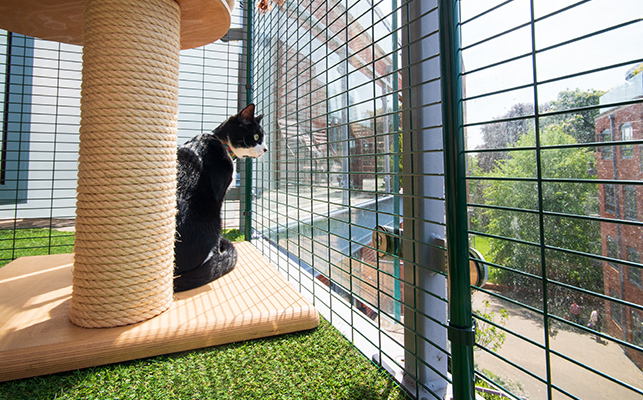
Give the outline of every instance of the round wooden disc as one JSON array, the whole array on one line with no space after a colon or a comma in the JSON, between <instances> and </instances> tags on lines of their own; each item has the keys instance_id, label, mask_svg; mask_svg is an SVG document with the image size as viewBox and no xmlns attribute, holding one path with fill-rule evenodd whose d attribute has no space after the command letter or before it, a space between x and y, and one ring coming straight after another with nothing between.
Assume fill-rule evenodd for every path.
<instances>
[{"instance_id":1,"label":"round wooden disc","mask_svg":"<svg viewBox=\"0 0 643 400\"><path fill-rule=\"evenodd\" d=\"M48 40L71 44L82 45L82 24L83 0L3 0L0 4L0 29ZM227 33L231 22L231 10L234 5L234 0L177 0L181 8L181 49L187 49L197 47L211 43L219 39Z\"/></svg>"}]
</instances>

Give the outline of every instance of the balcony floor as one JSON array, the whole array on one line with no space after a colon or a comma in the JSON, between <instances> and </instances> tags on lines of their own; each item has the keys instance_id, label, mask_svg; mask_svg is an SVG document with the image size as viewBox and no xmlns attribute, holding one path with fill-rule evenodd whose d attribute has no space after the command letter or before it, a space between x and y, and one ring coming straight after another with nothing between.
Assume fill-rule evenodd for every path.
<instances>
[{"instance_id":1,"label":"balcony floor","mask_svg":"<svg viewBox=\"0 0 643 400\"><path fill-rule=\"evenodd\" d=\"M176 294L174 302L168 311L150 320L129 326L101 329L87 329L78 327L69 322L68 313L71 290L72 254L20 258L0 269L0 381L4 381L113 363L309 329L316 327L320 321L317 312L299 293L295 291L249 242L237 243L239 258L237 266L231 273L208 285L189 291Z\"/></svg>"}]
</instances>

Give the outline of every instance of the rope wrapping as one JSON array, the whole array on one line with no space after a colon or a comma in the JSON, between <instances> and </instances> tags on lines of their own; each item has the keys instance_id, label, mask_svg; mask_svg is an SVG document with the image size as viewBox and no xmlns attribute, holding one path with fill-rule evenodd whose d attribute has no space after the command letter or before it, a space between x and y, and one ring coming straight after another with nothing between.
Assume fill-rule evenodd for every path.
<instances>
[{"instance_id":1,"label":"rope wrapping","mask_svg":"<svg viewBox=\"0 0 643 400\"><path fill-rule=\"evenodd\" d=\"M174 247L176 203L176 157L180 31L180 8L174 0L86 0L83 21L83 71L76 221L76 234L70 319L76 325L89 328L111 327L137 323L153 317L168 309L173 296Z\"/></svg>"}]
</instances>

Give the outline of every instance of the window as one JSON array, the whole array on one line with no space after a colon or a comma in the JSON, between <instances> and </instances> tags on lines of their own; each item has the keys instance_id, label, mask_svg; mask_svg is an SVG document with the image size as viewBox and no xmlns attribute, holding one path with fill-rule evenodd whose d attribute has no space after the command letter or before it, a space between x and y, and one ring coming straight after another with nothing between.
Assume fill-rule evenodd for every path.
<instances>
[{"instance_id":1,"label":"window","mask_svg":"<svg viewBox=\"0 0 643 400\"><path fill-rule=\"evenodd\" d=\"M632 309L631 314L631 326L632 338L631 340L632 344L643 347L643 317L639 313Z\"/></svg>"},{"instance_id":2,"label":"window","mask_svg":"<svg viewBox=\"0 0 643 400\"><path fill-rule=\"evenodd\" d=\"M612 157L612 146L600 146L600 151L604 160L613 158ZM610 129L606 129L601 132L601 133L599 137L599 141L604 142L610 142L611 140L611 133Z\"/></svg>"},{"instance_id":3,"label":"window","mask_svg":"<svg viewBox=\"0 0 643 400\"><path fill-rule=\"evenodd\" d=\"M625 218L627 219L636 221L638 216L637 213L637 203L636 186L628 185L623 187L624 193L624 198Z\"/></svg>"},{"instance_id":4,"label":"window","mask_svg":"<svg viewBox=\"0 0 643 400\"><path fill-rule=\"evenodd\" d=\"M29 144L31 118L33 57L34 39L21 35L2 31L3 39L1 43L0 50L3 53L0 60L4 60L4 71L0 72L0 78L3 82L4 96L4 108L2 112L0 162L0 204L9 204L26 202L27 196Z\"/></svg>"},{"instance_id":5,"label":"window","mask_svg":"<svg viewBox=\"0 0 643 400\"><path fill-rule=\"evenodd\" d=\"M593 176L597 175L596 164L596 155L594 154L587 154L586 157L586 170L588 175L592 175Z\"/></svg>"},{"instance_id":6,"label":"window","mask_svg":"<svg viewBox=\"0 0 643 400\"><path fill-rule=\"evenodd\" d=\"M610 304L611 310L611 317L614 321L615 323L621 327L622 327L622 315L621 304L615 302L611 302ZM618 291L612 288L611 290L610 288L610 296L614 298L619 299L620 297Z\"/></svg>"},{"instance_id":7,"label":"window","mask_svg":"<svg viewBox=\"0 0 643 400\"><path fill-rule=\"evenodd\" d=\"M642 286L641 273L641 267L628 266L628 277L630 281L639 286ZM627 247L627 257L628 261L635 263L640 264L640 256L637 250L631 247Z\"/></svg>"},{"instance_id":8,"label":"window","mask_svg":"<svg viewBox=\"0 0 643 400\"><path fill-rule=\"evenodd\" d=\"M632 124L628 122L622 125L620 129L621 139L623 141L629 141L633 139L633 133ZM621 150L622 158L629 158L633 157L633 145L623 145Z\"/></svg>"},{"instance_id":9,"label":"window","mask_svg":"<svg viewBox=\"0 0 643 400\"><path fill-rule=\"evenodd\" d=\"M617 244L615 239L611 236L607 236L607 256L613 259L617 259L618 258L617 249ZM615 264L616 263L610 262L609 263L613 268L617 268Z\"/></svg>"},{"instance_id":10,"label":"window","mask_svg":"<svg viewBox=\"0 0 643 400\"><path fill-rule=\"evenodd\" d=\"M616 204L615 189L615 185L611 184L604 184L604 203L605 211L615 214L616 212Z\"/></svg>"}]
</instances>

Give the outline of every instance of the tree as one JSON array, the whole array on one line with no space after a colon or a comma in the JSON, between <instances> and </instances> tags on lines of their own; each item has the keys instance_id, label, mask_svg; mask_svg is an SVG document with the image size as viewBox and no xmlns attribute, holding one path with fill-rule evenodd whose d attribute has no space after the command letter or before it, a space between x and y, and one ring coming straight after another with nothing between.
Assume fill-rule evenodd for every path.
<instances>
[{"instance_id":1,"label":"tree","mask_svg":"<svg viewBox=\"0 0 643 400\"><path fill-rule=\"evenodd\" d=\"M534 111L533 105L524 103L520 103L512 106L510 110L501 117L497 118L500 122L485 125L481 130L484 142L484 145L480 148L491 149L502 149L497 152L484 152L478 154L478 166L485 172L490 172L495 166L496 161L508 158L507 152L501 150L515 145L519 138L534 128L533 119L512 119L533 115Z\"/></svg>"},{"instance_id":2,"label":"tree","mask_svg":"<svg viewBox=\"0 0 643 400\"><path fill-rule=\"evenodd\" d=\"M547 112L568 111L573 111L567 113L557 114L544 118L542 125L546 127L554 125L560 126L565 134L572 136L579 143L587 143L595 141L595 118L599 113L599 109L595 108L589 110L572 112L576 109L599 105L599 99L605 92L596 90L582 91L578 88L574 90L566 90L561 92L557 95L557 99L548 104L543 110Z\"/></svg>"},{"instance_id":3,"label":"tree","mask_svg":"<svg viewBox=\"0 0 643 400\"><path fill-rule=\"evenodd\" d=\"M556 113L540 119L540 128L545 129L551 126L558 126L562 128L563 132L575 138L578 143L595 142L594 119L600 113L598 108L580 111L575 110L599 105L599 99L605 92L594 90L583 91L577 88L573 90L566 90L559 93L556 100L541 104L539 108L539 114ZM528 118L535 115L533 104L519 103L512 106L508 112L497 118L498 122L485 125L481 130L484 143L479 149L500 149L496 152L482 152L477 155L479 167L485 172L493 171L496 161L508 158L508 153L504 149L515 145L518 140L528 132L533 131L535 127L533 118Z\"/></svg>"},{"instance_id":4,"label":"tree","mask_svg":"<svg viewBox=\"0 0 643 400\"><path fill-rule=\"evenodd\" d=\"M509 158L496 162L496 168L485 176L501 179L490 180L483 193L486 204L509 207L513 210L491 208L486 210L485 214L489 221L485 231L491 234L520 241L504 240L495 240L491 252L493 262L521 271L538 276L542 275L540 243L539 203L537 182L517 179L516 178L537 178L537 163L535 150L518 150L509 152ZM544 216L544 243L553 247L596 254L596 245L600 240L600 229L595 222L573 217L586 215L588 206L598 191L598 185L593 183L559 182L542 182L542 207L544 211L563 213L573 215L568 217ZM584 257L556 250L548 250L546 254L547 277L572 285L597 290L596 284L602 285L602 270L592 267L591 261ZM588 149L571 147L566 148L542 149L540 162L542 177L589 180L595 178L586 170L586 159L595 155ZM577 143L575 138L563 132L563 126L552 125L542 131L540 138L542 145L569 145ZM538 284L536 280L509 271L499 270L495 277L501 282L525 287ZM530 131L517 141L514 148L535 147L535 135Z\"/></svg>"},{"instance_id":5,"label":"tree","mask_svg":"<svg viewBox=\"0 0 643 400\"><path fill-rule=\"evenodd\" d=\"M478 153L470 157L469 176L480 176L493 171L499 161L509 158L509 153L503 149L513 147L520 138L534 129L533 118L523 118L534 114L533 104L519 103L512 106L508 112L497 119L499 122L484 125L481 130L484 143L479 149L499 149L498 151ZM488 182L481 180L473 180L469 182L468 189L469 198L472 203L483 203L483 192ZM471 220L473 226L486 226L490 221L479 208L474 208L469 211Z\"/></svg>"}]
</instances>

